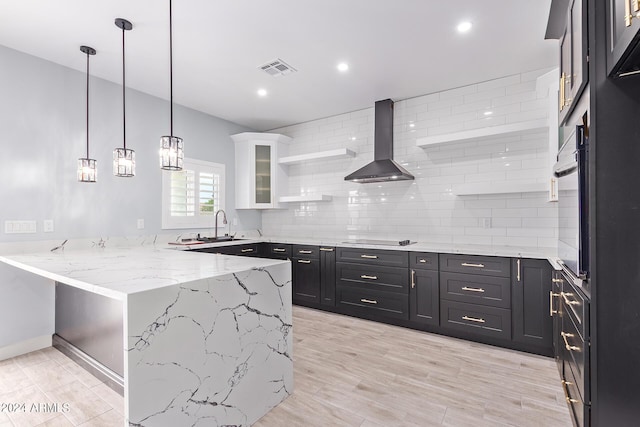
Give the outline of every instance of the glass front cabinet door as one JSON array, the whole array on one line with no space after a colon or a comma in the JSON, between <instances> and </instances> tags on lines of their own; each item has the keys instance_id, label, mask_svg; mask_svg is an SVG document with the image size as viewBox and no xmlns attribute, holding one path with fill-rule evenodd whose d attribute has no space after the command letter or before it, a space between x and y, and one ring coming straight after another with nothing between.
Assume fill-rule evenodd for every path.
<instances>
[{"instance_id":1,"label":"glass front cabinet door","mask_svg":"<svg viewBox=\"0 0 640 427\"><path fill-rule=\"evenodd\" d=\"M285 194L287 184L287 178L285 166L278 163L278 158L288 155L288 145L291 139L281 134L246 132L231 136L235 143L235 177L236 209L267 209L279 207L278 197Z\"/></svg>"}]
</instances>

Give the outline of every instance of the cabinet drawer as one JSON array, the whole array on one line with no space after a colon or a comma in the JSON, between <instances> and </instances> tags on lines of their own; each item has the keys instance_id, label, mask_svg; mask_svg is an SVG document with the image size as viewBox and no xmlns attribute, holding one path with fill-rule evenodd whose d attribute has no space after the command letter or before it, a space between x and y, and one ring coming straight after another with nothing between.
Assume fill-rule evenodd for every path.
<instances>
[{"instance_id":1,"label":"cabinet drawer","mask_svg":"<svg viewBox=\"0 0 640 427\"><path fill-rule=\"evenodd\" d=\"M570 317L565 315L562 319L562 326L560 340L561 350L564 354L563 358L565 365L565 374L570 369L575 379L574 383L577 387L585 402L590 402L589 383L589 370L590 348L580 335L574 322Z\"/></svg>"},{"instance_id":2,"label":"cabinet drawer","mask_svg":"<svg viewBox=\"0 0 640 427\"><path fill-rule=\"evenodd\" d=\"M237 255L252 256L259 256L259 244L246 244L244 245L238 245L228 248L233 248L231 254Z\"/></svg>"},{"instance_id":3,"label":"cabinet drawer","mask_svg":"<svg viewBox=\"0 0 640 427\"><path fill-rule=\"evenodd\" d=\"M408 296L403 294L384 292L368 289L355 288L346 286L338 286L337 290L338 306L353 312L369 313L373 313L388 317L408 319Z\"/></svg>"},{"instance_id":4,"label":"cabinet drawer","mask_svg":"<svg viewBox=\"0 0 640 427\"><path fill-rule=\"evenodd\" d=\"M375 289L388 292L408 293L409 285L408 281L409 271L405 268L389 267L372 265L368 266L364 265L345 263L336 263L336 275L338 284L368 289Z\"/></svg>"},{"instance_id":5,"label":"cabinet drawer","mask_svg":"<svg viewBox=\"0 0 640 427\"><path fill-rule=\"evenodd\" d=\"M565 374L565 379L562 384L566 400L570 410L570 414L573 419L575 426L584 427L588 427L590 424L590 405L586 404L584 400L583 400L577 387L576 388L577 380L569 368Z\"/></svg>"},{"instance_id":6,"label":"cabinet drawer","mask_svg":"<svg viewBox=\"0 0 640 427\"><path fill-rule=\"evenodd\" d=\"M560 294L561 303L563 304L564 313L572 318L579 332L582 337L589 337L589 301L577 288L572 285L566 277L563 277L562 290Z\"/></svg>"},{"instance_id":7,"label":"cabinet drawer","mask_svg":"<svg viewBox=\"0 0 640 427\"><path fill-rule=\"evenodd\" d=\"M293 245L293 258L319 258L319 246L301 245Z\"/></svg>"},{"instance_id":8,"label":"cabinet drawer","mask_svg":"<svg viewBox=\"0 0 640 427\"><path fill-rule=\"evenodd\" d=\"M397 267L408 267L408 253L405 251L396 251L371 249L345 248L339 247L337 250L337 262L350 262L368 264L387 265Z\"/></svg>"},{"instance_id":9,"label":"cabinet drawer","mask_svg":"<svg viewBox=\"0 0 640 427\"><path fill-rule=\"evenodd\" d=\"M286 259L291 258L292 254L292 245L288 244L271 243L267 244L266 255L271 258Z\"/></svg>"},{"instance_id":10,"label":"cabinet drawer","mask_svg":"<svg viewBox=\"0 0 640 427\"><path fill-rule=\"evenodd\" d=\"M438 253L409 252L409 256L410 260L409 261L411 268L420 269L438 270Z\"/></svg>"},{"instance_id":11,"label":"cabinet drawer","mask_svg":"<svg viewBox=\"0 0 640 427\"><path fill-rule=\"evenodd\" d=\"M450 272L470 273L474 274L507 277L511 276L510 262L509 258L492 257L469 255L447 254L440 254L440 270Z\"/></svg>"},{"instance_id":12,"label":"cabinet drawer","mask_svg":"<svg viewBox=\"0 0 640 427\"><path fill-rule=\"evenodd\" d=\"M511 339L511 311L506 309L497 308L451 301L441 300L441 305L440 309L441 317L441 325L448 328L493 337L507 339Z\"/></svg>"},{"instance_id":13,"label":"cabinet drawer","mask_svg":"<svg viewBox=\"0 0 640 427\"><path fill-rule=\"evenodd\" d=\"M511 286L510 279L505 277L481 276L469 274L454 273L442 272L440 278L440 291L441 297L446 299L470 303L474 303L503 308L511 308Z\"/></svg>"}]
</instances>

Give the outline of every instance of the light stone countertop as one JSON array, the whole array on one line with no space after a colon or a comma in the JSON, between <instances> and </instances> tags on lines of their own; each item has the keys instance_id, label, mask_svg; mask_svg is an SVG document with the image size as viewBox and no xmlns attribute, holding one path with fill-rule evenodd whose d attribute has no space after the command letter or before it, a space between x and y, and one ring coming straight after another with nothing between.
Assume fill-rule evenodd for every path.
<instances>
[{"instance_id":1,"label":"light stone countertop","mask_svg":"<svg viewBox=\"0 0 640 427\"><path fill-rule=\"evenodd\" d=\"M176 245L171 247L180 250L189 250L193 249L265 242L273 242L287 244L304 244L308 245L349 247L367 249L393 250L423 252L447 253L490 256L513 257L540 259L548 259L553 265L556 258L556 248L544 248L517 246L501 246L462 244L417 242L406 246L392 245L375 245L347 242L348 239L328 238L324 239L299 237L273 236L265 236L258 239L251 239L212 243L202 243L191 245Z\"/></svg>"},{"instance_id":2,"label":"light stone countertop","mask_svg":"<svg viewBox=\"0 0 640 427\"><path fill-rule=\"evenodd\" d=\"M81 250L65 250L57 252L41 252L0 256L0 261L29 272L114 299L125 300L127 295L173 285L187 283L198 280L270 266L288 261L197 253L189 253L167 250L165 245L159 249L152 246L125 248L96 248Z\"/></svg>"}]
</instances>

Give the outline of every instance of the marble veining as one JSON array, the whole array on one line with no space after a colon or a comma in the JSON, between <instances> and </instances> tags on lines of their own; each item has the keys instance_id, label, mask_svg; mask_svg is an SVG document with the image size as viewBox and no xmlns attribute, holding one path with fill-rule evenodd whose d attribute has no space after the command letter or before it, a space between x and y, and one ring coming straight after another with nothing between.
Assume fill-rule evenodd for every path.
<instances>
[{"instance_id":1,"label":"marble veining","mask_svg":"<svg viewBox=\"0 0 640 427\"><path fill-rule=\"evenodd\" d=\"M198 426L225 425L248 426L293 393L292 324L291 301L291 279L289 262L220 276L129 295L127 302L128 345L125 362L128 380L125 401L128 405L130 426Z\"/></svg>"}]
</instances>

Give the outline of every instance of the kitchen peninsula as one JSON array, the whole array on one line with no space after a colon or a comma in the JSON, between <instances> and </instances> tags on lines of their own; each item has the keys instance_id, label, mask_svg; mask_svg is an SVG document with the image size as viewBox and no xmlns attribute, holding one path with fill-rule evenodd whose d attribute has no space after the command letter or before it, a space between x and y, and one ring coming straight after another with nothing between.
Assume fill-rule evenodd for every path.
<instances>
[{"instance_id":1,"label":"kitchen peninsula","mask_svg":"<svg viewBox=\"0 0 640 427\"><path fill-rule=\"evenodd\" d=\"M209 255L143 247L46 252L0 257L0 261L51 280L62 286L89 293L95 298L105 298L122 306L122 348L113 350L122 354L125 413L125 425L149 426L202 425L250 425L293 393L291 286L291 269L289 261Z\"/></svg>"}]
</instances>

